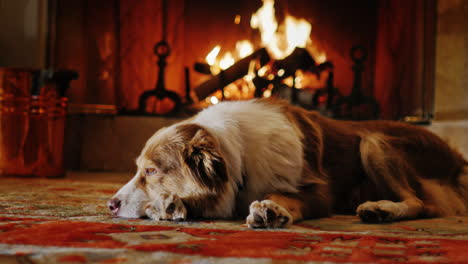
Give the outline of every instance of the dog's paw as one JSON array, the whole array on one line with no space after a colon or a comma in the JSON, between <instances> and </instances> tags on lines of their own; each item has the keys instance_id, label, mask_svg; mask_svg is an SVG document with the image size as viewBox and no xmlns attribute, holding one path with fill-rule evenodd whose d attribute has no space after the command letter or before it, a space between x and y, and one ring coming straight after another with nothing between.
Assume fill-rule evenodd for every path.
<instances>
[{"instance_id":1,"label":"dog's paw","mask_svg":"<svg viewBox=\"0 0 468 264\"><path fill-rule=\"evenodd\" d=\"M287 227L292 224L293 219L289 212L281 206L270 200L264 200L260 202L255 200L250 206L249 214L246 220L248 227L253 228L282 228Z\"/></svg>"},{"instance_id":2,"label":"dog's paw","mask_svg":"<svg viewBox=\"0 0 468 264\"><path fill-rule=\"evenodd\" d=\"M162 220L169 220L180 221L185 220L187 215L187 211L182 201L178 195L170 193L164 192L159 194L157 198L147 204L145 208L145 213L150 219L159 221Z\"/></svg>"},{"instance_id":3,"label":"dog's paw","mask_svg":"<svg viewBox=\"0 0 468 264\"><path fill-rule=\"evenodd\" d=\"M382 200L374 202L369 201L364 203L358 206L356 212L363 222L372 223L376 223L389 222L402 219L407 211L408 210L407 206L402 203L399 203L386 200Z\"/></svg>"}]
</instances>

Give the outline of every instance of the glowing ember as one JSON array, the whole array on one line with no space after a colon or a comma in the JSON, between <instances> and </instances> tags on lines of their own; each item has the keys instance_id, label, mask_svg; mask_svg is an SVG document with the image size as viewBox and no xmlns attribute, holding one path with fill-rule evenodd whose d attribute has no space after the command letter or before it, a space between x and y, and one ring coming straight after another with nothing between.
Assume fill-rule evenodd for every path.
<instances>
[{"instance_id":1,"label":"glowing ember","mask_svg":"<svg viewBox=\"0 0 468 264\"><path fill-rule=\"evenodd\" d=\"M265 75L269 69L269 68L268 66L264 66L258 70L258 76L262 76L261 77L265 76Z\"/></svg>"},{"instance_id":2,"label":"glowing ember","mask_svg":"<svg viewBox=\"0 0 468 264\"><path fill-rule=\"evenodd\" d=\"M279 69L277 73L278 76L281 77L284 75L285 71L284 69Z\"/></svg>"},{"instance_id":3,"label":"glowing ember","mask_svg":"<svg viewBox=\"0 0 468 264\"><path fill-rule=\"evenodd\" d=\"M217 104L219 101L217 97L216 96L212 96L210 99L210 102L213 104Z\"/></svg>"},{"instance_id":4,"label":"glowing ember","mask_svg":"<svg viewBox=\"0 0 468 264\"><path fill-rule=\"evenodd\" d=\"M235 24L240 24L241 20L241 15L236 15L234 21Z\"/></svg>"},{"instance_id":5,"label":"glowing ember","mask_svg":"<svg viewBox=\"0 0 468 264\"><path fill-rule=\"evenodd\" d=\"M216 59L220 51L221 47L218 45L217 45L210 51L206 57L206 62L211 66L215 65L216 61Z\"/></svg>"}]
</instances>

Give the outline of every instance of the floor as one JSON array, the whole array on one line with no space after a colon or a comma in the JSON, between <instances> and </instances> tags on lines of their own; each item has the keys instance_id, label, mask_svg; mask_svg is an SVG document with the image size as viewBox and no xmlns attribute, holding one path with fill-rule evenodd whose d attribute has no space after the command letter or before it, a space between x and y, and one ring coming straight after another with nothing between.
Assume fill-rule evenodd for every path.
<instances>
[{"instance_id":1,"label":"floor","mask_svg":"<svg viewBox=\"0 0 468 264\"><path fill-rule=\"evenodd\" d=\"M218 221L156 222L145 219L123 219L111 218L105 202L133 175L129 174L69 172L65 179L32 179L0 178L0 263L255 263L417 263L462 263L468 260L468 217L451 217L398 222L389 224L364 224L355 216L336 215L328 218L302 221L287 229L263 230L252 230L246 227L244 221Z\"/></svg>"},{"instance_id":2,"label":"floor","mask_svg":"<svg viewBox=\"0 0 468 264\"><path fill-rule=\"evenodd\" d=\"M65 179L73 180L78 181L97 182L116 183L124 184L130 180L133 177L133 173L119 172L94 172L72 171L68 171L66 174Z\"/></svg>"}]
</instances>

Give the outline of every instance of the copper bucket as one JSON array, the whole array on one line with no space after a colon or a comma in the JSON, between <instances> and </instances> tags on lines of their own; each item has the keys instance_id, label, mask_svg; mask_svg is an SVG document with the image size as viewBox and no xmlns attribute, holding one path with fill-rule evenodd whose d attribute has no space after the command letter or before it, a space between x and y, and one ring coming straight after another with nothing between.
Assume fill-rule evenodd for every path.
<instances>
[{"instance_id":1,"label":"copper bucket","mask_svg":"<svg viewBox=\"0 0 468 264\"><path fill-rule=\"evenodd\" d=\"M32 95L32 81L34 77L35 71L22 69L0 68L0 176L31 177L61 177L65 176L63 150L65 122L66 118L67 98L57 98L57 93L51 91L37 95Z\"/></svg>"}]
</instances>

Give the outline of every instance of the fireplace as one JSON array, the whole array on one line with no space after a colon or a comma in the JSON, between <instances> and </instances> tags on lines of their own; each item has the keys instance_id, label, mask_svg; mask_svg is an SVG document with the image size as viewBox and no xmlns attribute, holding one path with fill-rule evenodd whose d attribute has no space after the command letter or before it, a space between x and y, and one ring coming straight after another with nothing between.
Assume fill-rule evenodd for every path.
<instances>
[{"instance_id":1,"label":"fireplace","mask_svg":"<svg viewBox=\"0 0 468 264\"><path fill-rule=\"evenodd\" d=\"M229 52L235 54L237 42L244 40L250 41L253 51L264 48L259 30L251 27L251 16L268 1L227 1L141 0L137 1L123 0L91 1L87 0L51 1L53 43L51 51L51 66L62 68L73 68L80 72L80 79L70 91L69 96L73 103L115 105L120 113L135 113L139 106L139 97L146 90L154 89L158 78L157 58L153 52L153 46L162 39L162 26L163 14L167 14L166 39L171 49L165 73L165 88L178 94L182 98L183 107L187 108L187 86L196 92L197 87L213 77L195 70L194 63L206 62L206 58L216 45L220 47L219 60ZM308 22L311 26L310 41L307 48L317 65L329 61L333 66L333 85L342 97L351 95L355 77L352 68L354 63L350 56L350 50L357 45L367 50L361 85L363 95L377 99L380 111L377 118L388 119L427 120L433 116L435 29L436 0L424 1L361 0L357 1L331 0L327 1L292 1L276 0L274 4L276 20L280 26L288 15ZM326 87L329 74L328 68L319 80L312 78L311 89L293 90L300 93L300 100L306 108L317 89ZM147 111L164 112L171 104L150 102ZM200 100L209 104L220 100L220 86L214 94ZM163 12L163 2L167 2L167 12ZM269 57L274 57L269 50Z\"/></svg>"},{"instance_id":2,"label":"fireplace","mask_svg":"<svg viewBox=\"0 0 468 264\"><path fill-rule=\"evenodd\" d=\"M154 45L161 40L161 0L105 0L101 1L79 0L64 1L40 0L40 4L31 6L24 13L24 4L30 0L6 1L0 19L5 28L0 41L6 51L0 58L0 66L45 68L52 67L74 69L81 75L68 91L69 104L65 137L66 169L85 170L134 171L133 158L137 156L146 140L159 128L181 120L185 116L135 116L130 114L138 108L138 99L142 92L155 87L157 78L157 58L153 52ZM429 127L466 155L468 155L467 126L468 118L467 57L466 19L468 15L465 0L435 1L361 0L351 4L346 1L293 1L275 0L275 17L280 24L287 13L297 18L302 18L311 23L312 28L310 37L318 50L324 52L328 61L333 62L334 84L343 96L349 95L353 84L352 62L349 55L350 48L356 45L365 46L369 53L364 65L362 89L365 96L374 96L380 104L380 119L404 119L415 122L425 120L434 113L435 118ZM250 27L250 16L264 4L261 0L223 2L170 0L168 6L168 42L172 49L166 72L166 87L180 96L185 110L191 110L186 100L185 67L189 69L191 90L213 77L193 70L195 62L206 62L206 56L217 44L221 47L219 57L223 57L223 51L235 51L235 42L246 39L254 44L254 51L261 48L259 32ZM301 89L299 96L310 95L306 89ZM235 23L238 14L241 22ZM434 65L434 43L436 48ZM25 48L21 43L31 45ZM323 81L329 79L324 75Z\"/></svg>"}]
</instances>

